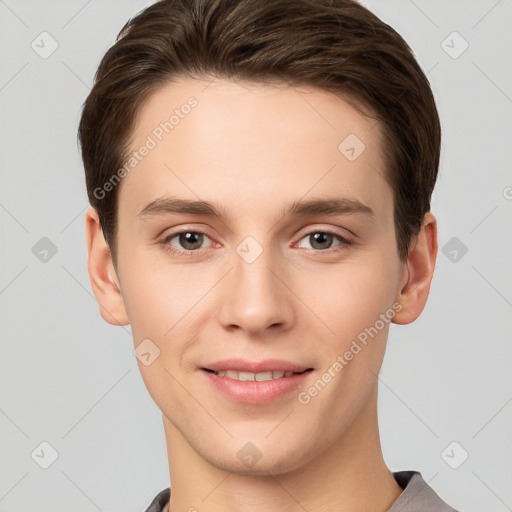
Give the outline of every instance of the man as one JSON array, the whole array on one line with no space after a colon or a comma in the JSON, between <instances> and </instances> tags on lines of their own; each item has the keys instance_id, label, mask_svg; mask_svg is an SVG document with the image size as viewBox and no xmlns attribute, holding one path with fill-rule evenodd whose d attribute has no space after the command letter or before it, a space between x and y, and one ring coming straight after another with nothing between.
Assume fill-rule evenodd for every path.
<instances>
[{"instance_id":1,"label":"man","mask_svg":"<svg viewBox=\"0 0 512 512\"><path fill-rule=\"evenodd\" d=\"M438 171L441 129L435 103L427 80L402 37L362 6L351 0L174 0L157 2L128 22L99 66L94 87L84 105L79 131L90 203L86 219L89 275L104 320L115 325L131 325L140 371L151 396L162 411L172 490L164 489L152 502L147 512L268 510L293 511L452 511L415 471L390 472L382 456L377 421L377 385L390 323L407 324L418 318L427 300L437 252L437 221L430 211L430 199Z\"/></svg>"}]
</instances>

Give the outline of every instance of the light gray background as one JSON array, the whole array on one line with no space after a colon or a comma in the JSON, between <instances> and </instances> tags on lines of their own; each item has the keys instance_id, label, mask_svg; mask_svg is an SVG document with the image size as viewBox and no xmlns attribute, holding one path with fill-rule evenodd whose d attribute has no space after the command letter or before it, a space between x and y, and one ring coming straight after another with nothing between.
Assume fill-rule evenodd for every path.
<instances>
[{"instance_id":1,"label":"light gray background","mask_svg":"<svg viewBox=\"0 0 512 512\"><path fill-rule=\"evenodd\" d=\"M157 492L169 485L166 451L160 412L147 392L137 366L129 327L113 327L102 321L88 281L84 239L85 181L75 138L81 105L90 89L97 65L126 20L151 2L139 0L74 0L70 1L0 0L0 137L2 184L0 191L1 251L0 296L2 328L0 367L0 512L143 511ZM401 33L414 50L434 89L442 120L444 138L440 174L432 209L439 219L440 251L429 304L421 318L411 326L393 326L380 379L379 409L383 452L391 470L416 469L447 502L463 512L512 510L512 347L511 342L512 320L512 172L512 58L512 1L372 0L364 4ZM43 262L31 250L42 237L48 237L58 249ZM46 30L58 43L58 49L45 60L31 48L33 40L49 49L51 41L40 34ZM50 461L51 448L41 442L49 443L59 456L46 470L39 465ZM461 464L465 451L470 455L456 470L449 466ZM465 40L470 46L460 56ZM468 248L462 256L461 244Z\"/></svg>"}]
</instances>

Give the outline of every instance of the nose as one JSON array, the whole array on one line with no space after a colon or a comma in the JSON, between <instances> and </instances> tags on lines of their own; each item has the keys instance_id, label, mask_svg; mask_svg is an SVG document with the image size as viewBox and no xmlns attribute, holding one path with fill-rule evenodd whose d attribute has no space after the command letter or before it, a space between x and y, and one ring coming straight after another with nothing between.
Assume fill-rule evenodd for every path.
<instances>
[{"instance_id":1,"label":"nose","mask_svg":"<svg viewBox=\"0 0 512 512\"><path fill-rule=\"evenodd\" d=\"M257 259L251 262L235 253L233 259L234 267L229 273L224 281L219 318L223 327L229 330L241 329L250 335L260 335L270 328L284 330L289 329L295 319L293 306L288 288L284 283L283 269L269 251L264 249Z\"/></svg>"}]
</instances>

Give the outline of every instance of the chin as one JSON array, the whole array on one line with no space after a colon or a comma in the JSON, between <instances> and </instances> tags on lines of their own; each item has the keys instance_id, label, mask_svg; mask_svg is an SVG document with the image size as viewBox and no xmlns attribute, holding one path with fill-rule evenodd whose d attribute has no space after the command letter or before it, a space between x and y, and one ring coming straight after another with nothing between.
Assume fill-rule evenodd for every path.
<instances>
[{"instance_id":1,"label":"chin","mask_svg":"<svg viewBox=\"0 0 512 512\"><path fill-rule=\"evenodd\" d=\"M203 453L202 456L219 469L243 476L258 476L281 475L297 470L309 461L309 457L303 452L304 448L303 444L299 440L297 448L290 453L281 448L281 452L278 446L268 446L264 449L260 451L254 445L247 443L239 450L233 453L231 450L213 453Z\"/></svg>"}]
</instances>

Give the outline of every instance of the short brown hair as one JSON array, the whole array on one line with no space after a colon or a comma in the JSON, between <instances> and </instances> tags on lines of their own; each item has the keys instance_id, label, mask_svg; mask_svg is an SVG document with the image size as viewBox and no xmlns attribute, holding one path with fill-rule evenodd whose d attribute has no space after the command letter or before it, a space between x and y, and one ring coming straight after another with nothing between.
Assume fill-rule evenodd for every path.
<instances>
[{"instance_id":1,"label":"short brown hair","mask_svg":"<svg viewBox=\"0 0 512 512\"><path fill-rule=\"evenodd\" d=\"M419 231L424 214L430 210L430 200L438 172L441 138L439 117L428 80L418 64L411 49L399 34L367 9L353 0L161 0L148 7L126 23L113 45L104 56L96 73L94 86L84 103L78 133L84 165L89 202L97 210L104 235L116 263L117 186L99 198L96 192L123 166L137 115L144 101L159 88L181 77L215 77L264 83L275 82L311 85L353 100L374 112L383 129L387 180L393 190L395 227L398 253L402 261L406 259L412 237Z\"/></svg>"}]
</instances>

